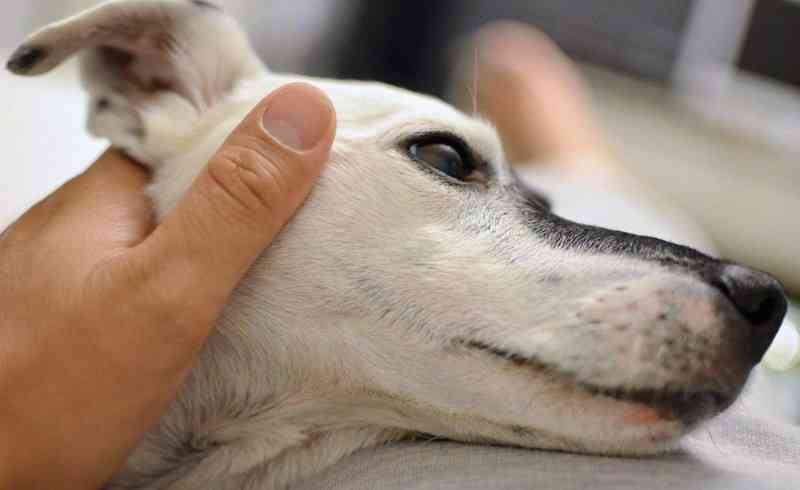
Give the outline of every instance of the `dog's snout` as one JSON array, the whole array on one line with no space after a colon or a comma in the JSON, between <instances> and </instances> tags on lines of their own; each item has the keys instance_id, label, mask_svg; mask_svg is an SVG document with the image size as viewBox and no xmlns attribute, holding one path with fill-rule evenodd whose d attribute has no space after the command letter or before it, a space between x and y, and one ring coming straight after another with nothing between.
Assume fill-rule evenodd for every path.
<instances>
[{"instance_id":1,"label":"dog's snout","mask_svg":"<svg viewBox=\"0 0 800 490\"><path fill-rule=\"evenodd\" d=\"M737 265L724 265L721 270L717 279L714 284L731 302L742 316L748 321L751 330L750 335L752 358L754 363L760 362L777 333L787 312L787 301L781 286L775 279L766 274Z\"/></svg>"}]
</instances>

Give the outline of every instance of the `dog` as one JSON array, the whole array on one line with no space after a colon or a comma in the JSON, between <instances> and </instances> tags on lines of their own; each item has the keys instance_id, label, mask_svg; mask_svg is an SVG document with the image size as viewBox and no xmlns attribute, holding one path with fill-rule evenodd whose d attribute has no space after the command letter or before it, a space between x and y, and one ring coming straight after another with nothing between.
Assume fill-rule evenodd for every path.
<instances>
[{"instance_id":1,"label":"dog","mask_svg":"<svg viewBox=\"0 0 800 490\"><path fill-rule=\"evenodd\" d=\"M271 73L262 65L236 21L214 5L200 0L115 0L35 32L11 57L7 68L20 75L39 75L80 52L83 82L90 95L90 130L153 169L154 180L148 191L160 218L169 211L233 128L265 94L291 81L306 80L326 92L335 105L340 124L329 166L304 207L237 288L177 400L143 441L108 488L173 489L283 489L319 472L357 450L421 435L473 442L612 455L649 455L671 450L685 433L729 407L775 336L787 309L781 285L768 275L668 242L571 222L552 214L544 198L521 183L507 162L493 128L433 98L374 83L319 80Z\"/></svg>"}]
</instances>

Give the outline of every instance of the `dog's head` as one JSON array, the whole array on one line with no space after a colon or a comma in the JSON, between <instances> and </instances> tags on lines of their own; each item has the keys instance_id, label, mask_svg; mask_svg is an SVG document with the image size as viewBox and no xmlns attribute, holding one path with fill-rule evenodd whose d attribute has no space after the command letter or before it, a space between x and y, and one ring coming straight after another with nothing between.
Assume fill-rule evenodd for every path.
<instances>
[{"instance_id":1,"label":"dog's head","mask_svg":"<svg viewBox=\"0 0 800 490\"><path fill-rule=\"evenodd\" d=\"M332 162L305 207L253 269L232 300L199 366L204 379L191 381L210 393L194 392L195 403L215 404L215 392L246 393L253 406L231 411L249 416L282 397L299 407L307 400L357 400L352 418L337 409L335 423L314 427L382 426L467 440L608 453L645 453L663 450L696 424L720 412L732 402L775 335L787 306L779 284L767 275L660 240L572 223L551 213L545 198L526 188L512 172L493 128L434 99L377 84L312 80L332 98L340 121ZM187 165L194 173L237 120L265 92L297 78L263 72L230 20L203 2L153 1L120 2L36 34L9 64L17 72L40 73L84 46L93 48L86 61L88 86L95 96L124 102L132 120L145 125L175 94L184 104L161 114L172 118L168 131L184 130L172 149L161 137L157 149L169 157L154 157L152 128L115 140L152 164ZM154 197L164 209L187 185L173 170L160 173ZM108 128L107 106L93 105L95 129ZM115 29L89 29L103 23L115 25ZM224 383L208 379L230 374ZM381 407L373 418L368 407ZM232 397L218 395L230 406Z\"/></svg>"},{"instance_id":2,"label":"dog's head","mask_svg":"<svg viewBox=\"0 0 800 490\"><path fill-rule=\"evenodd\" d=\"M249 286L273 312L284 308L286 329L303 326L296 342L310 347L303 362L344 378L343 384L387 397L427 425L414 428L461 439L617 453L645 453L669 448L681 434L726 408L738 394L754 364L758 363L778 330L787 306L779 284L767 275L668 242L574 223L552 214L545 199L522 184L506 161L494 130L436 100L378 85L324 83L320 86L330 94L340 114L341 124L332 165L302 213L251 276Z\"/></svg>"}]
</instances>

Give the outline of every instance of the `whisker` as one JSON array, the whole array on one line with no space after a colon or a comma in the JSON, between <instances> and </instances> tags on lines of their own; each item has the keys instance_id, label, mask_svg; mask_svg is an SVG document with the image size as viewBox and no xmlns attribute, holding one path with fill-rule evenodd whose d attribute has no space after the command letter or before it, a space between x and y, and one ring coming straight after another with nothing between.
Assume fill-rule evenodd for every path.
<instances>
[{"instance_id":1,"label":"whisker","mask_svg":"<svg viewBox=\"0 0 800 490\"><path fill-rule=\"evenodd\" d=\"M474 49L473 72L473 88L472 92L473 112L473 116L478 116L478 102L479 80L479 53L478 48L476 45Z\"/></svg>"},{"instance_id":2,"label":"whisker","mask_svg":"<svg viewBox=\"0 0 800 490\"><path fill-rule=\"evenodd\" d=\"M721 450L721 449L714 438L711 430L707 428L706 431L712 443L715 447L718 452L722 455L724 455L724 451Z\"/></svg>"}]
</instances>

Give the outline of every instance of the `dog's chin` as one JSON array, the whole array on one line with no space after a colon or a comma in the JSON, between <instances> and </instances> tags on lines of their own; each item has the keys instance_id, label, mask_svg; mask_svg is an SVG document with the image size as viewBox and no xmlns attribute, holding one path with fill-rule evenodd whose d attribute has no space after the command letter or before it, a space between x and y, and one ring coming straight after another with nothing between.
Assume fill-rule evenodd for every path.
<instances>
[{"instance_id":1,"label":"dog's chin","mask_svg":"<svg viewBox=\"0 0 800 490\"><path fill-rule=\"evenodd\" d=\"M626 429L614 435L608 434L601 443L577 444L583 447L569 447L564 449L619 455L638 455L657 454L673 450L680 438L705 421L719 414L730 406L737 397L738 392L729 393L700 387L685 386L675 383L661 387L638 388L623 386L599 386L583 381L579 377L556 366L548 365L531 356L505 350L475 341L468 341L461 344L472 350L477 350L496 358L498 362L513 363L517 368L534 370L538 373L546 373L572 394L570 398L581 404L577 409L585 412L608 414L609 419L622 420Z\"/></svg>"}]
</instances>

